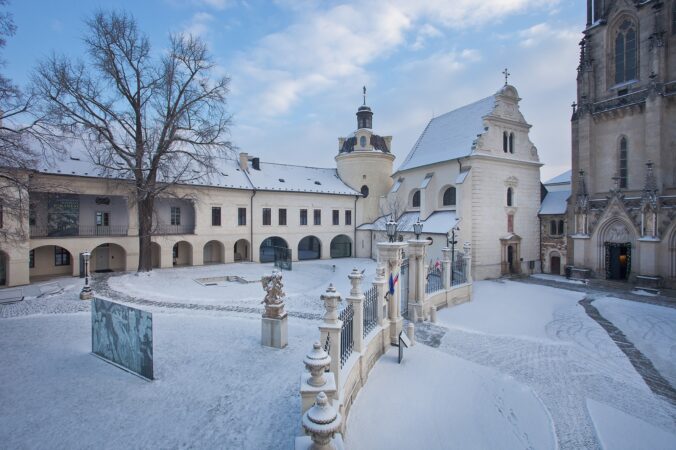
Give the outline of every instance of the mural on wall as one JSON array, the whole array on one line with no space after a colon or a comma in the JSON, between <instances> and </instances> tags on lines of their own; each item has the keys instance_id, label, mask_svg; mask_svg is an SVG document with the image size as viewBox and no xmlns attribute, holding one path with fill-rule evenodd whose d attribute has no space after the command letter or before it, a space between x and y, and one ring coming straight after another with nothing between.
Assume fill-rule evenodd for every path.
<instances>
[{"instance_id":1,"label":"mural on wall","mask_svg":"<svg viewBox=\"0 0 676 450\"><path fill-rule=\"evenodd\" d=\"M77 195L59 194L53 194L48 197L48 207L47 218L48 236L74 236L78 235L79 229L79 199Z\"/></svg>"},{"instance_id":2,"label":"mural on wall","mask_svg":"<svg viewBox=\"0 0 676 450\"><path fill-rule=\"evenodd\" d=\"M135 373L147 379L153 380L153 348L152 325L152 313L97 298L93 298L91 312L92 324L92 353L112 363Z\"/></svg>"}]
</instances>

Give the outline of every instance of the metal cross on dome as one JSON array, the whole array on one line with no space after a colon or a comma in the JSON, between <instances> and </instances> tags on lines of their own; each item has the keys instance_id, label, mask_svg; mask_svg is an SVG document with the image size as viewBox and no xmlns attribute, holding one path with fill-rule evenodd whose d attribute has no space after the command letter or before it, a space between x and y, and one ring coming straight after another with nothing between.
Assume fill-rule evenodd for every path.
<instances>
[{"instance_id":1,"label":"metal cross on dome","mask_svg":"<svg viewBox=\"0 0 676 450\"><path fill-rule=\"evenodd\" d=\"M365 107L366 103L366 88L364 84L363 89L363 104Z\"/></svg>"},{"instance_id":2,"label":"metal cross on dome","mask_svg":"<svg viewBox=\"0 0 676 450\"><path fill-rule=\"evenodd\" d=\"M508 83L508 78L511 74L509 72L507 68L506 67L502 73L504 75L505 79L505 85L509 84Z\"/></svg>"}]
</instances>

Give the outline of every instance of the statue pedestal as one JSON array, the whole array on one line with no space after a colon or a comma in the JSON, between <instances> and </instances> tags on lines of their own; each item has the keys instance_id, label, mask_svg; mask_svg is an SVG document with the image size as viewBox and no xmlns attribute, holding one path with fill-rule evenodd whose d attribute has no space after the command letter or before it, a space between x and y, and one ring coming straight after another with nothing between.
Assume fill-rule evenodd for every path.
<instances>
[{"instance_id":1,"label":"statue pedestal","mask_svg":"<svg viewBox=\"0 0 676 450\"><path fill-rule=\"evenodd\" d=\"M262 345L277 348L285 348L288 343L288 316L286 315L281 318L270 318L262 317L261 340Z\"/></svg>"}]
</instances>

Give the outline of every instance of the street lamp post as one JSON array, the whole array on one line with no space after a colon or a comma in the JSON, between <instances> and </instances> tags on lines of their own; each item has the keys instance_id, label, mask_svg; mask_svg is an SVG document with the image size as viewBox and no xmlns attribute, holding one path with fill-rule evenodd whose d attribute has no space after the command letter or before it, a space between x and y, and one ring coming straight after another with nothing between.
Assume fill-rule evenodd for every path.
<instances>
[{"instance_id":1,"label":"street lamp post","mask_svg":"<svg viewBox=\"0 0 676 450\"><path fill-rule=\"evenodd\" d=\"M386 232L388 236L389 240L390 244L391 243L395 242L395 238L396 232L397 222L390 219L386 224Z\"/></svg>"},{"instance_id":2,"label":"street lamp post","mask_svg":"<svg viewBox=\"0 0 676 450\"><path fill-rule=\"evenodd\" d=\"M457 241L455 237L456 228L459 232L459 228L456 226L451 229L451 231L448 236L448 243L451 248L451 288L453 285L454 272L455 260L455 244L457 244Z\"/></svg>"},{"instance_id":3,"label":"street lamp post","mask_svg":"<svg viewBox=\"0 0 676 450\"><path fill-rule=\"evenodd\" d=\"M90 252L85 252L81 255L83 256L85 276L85 284L80 294L80 300L91 300L93 294L91 288L89 284L89 261L91 256Z\"/></svg>"},{"instance_id":4,"label":"street lamp post","mask_svg":"<svg viewBox=\"0 0 676 450\"><path fill-rule=\"evenodd\" d=\"M415 236L416 236L416 240L419 240L422 233L423 225L423 223L421 223L419 217L416 222L413 224L413 228Z\"/></svg>"}]
</instances>

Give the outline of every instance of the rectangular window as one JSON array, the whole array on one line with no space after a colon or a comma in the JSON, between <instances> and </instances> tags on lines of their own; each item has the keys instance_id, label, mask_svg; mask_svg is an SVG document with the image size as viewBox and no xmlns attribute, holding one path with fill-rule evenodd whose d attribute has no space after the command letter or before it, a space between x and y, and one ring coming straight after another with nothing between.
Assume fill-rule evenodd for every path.
<instances>
[{"instance_id":1,"label":"rectangular window","mask_svg":"<svg viewBox=\"0 0 676 450\"><path fill-rule=\"evenodd\" d=\"M345 213L345 225L351 225L352 223L352 211L350 210L346 210Z\"/></svg>"},{"instance_id":2,"label":"rectangular window","mask_svg":"<svg viewBox=\"0 0 676 450\"><path fill-rule=\"evenodd\" d=\"M300 225L307 225L308 223L308 210L306 209L301 209L300 212Z\"/></svg>"},{"instance_id":3,"label":"rectangular window","mask_svg":"<svg viewBox=\"0 0 676 450\"><path fill-rule=\"evenodd\" d=\"M238 225L241 226L245 226L247 222L246 217L247 219L246 212L246 208L244 208L240 207L239 209L238 207Z\"/></svg>"},{"instance_id":4,"label":"rectangular window","mask_svg":"<svg viewBox=\"0 0 676 450\"><path fill-rule=\"evenodd\" d=\"M333 225L339 225L339 210L333 210L332 213L332 219Z\"/></svg>"},{"instance_id":5,"label":"rectangular window","mask_svg":"<svg viewBox=\"0 0 676 450\"><path fill-rule=\"evenodd\" d=\"M279 209L278 212L278 224L281 225L287 225L287 210L285 209Z\"/></svg>"},{"instance_id":6,"label":"rectangular window","mask_svg":"<svg viewBox=\"0 0 676 450\"><path fill-rule=\"evenodd\" d=\"M55 247L55 266L65 266L70 265L70 253L66 250L60 247L56 246Z\"/></svg>"},{"instance_id":7,"label":"rectangular window","mask_svg":"<svg viewBox=\"0 0 676 450\"><path fill-rule=\"evenodd\" d=\"M221 207L212 207L212 226L221 226Z\"/></svg>"},{"instance_id":8,"label":"rectangular window","mask_svg":"<svg viewBox=\"0 0 676 450\"><path fill-rule=\"evenodd\" d=\"M29 225L32 226L36 226L36 221L37 215L34 204L30 204L29 209Z\"/></svg>"},{"instance_id":9,"label":"rectangular window","mask_svg":"<svg viewBox=\"0 0 676 450\"><path fill-rule=\"evenodd\" d=\"M181 225L181 211L180 207L171 206L171 214L170 221L171 225Z\"/></svg>"},{"instance_id":10,"label":"rectangular window","mask_svg":"<svg viewBox=\"0 0 676 450\"><path fill-rule=\"evenodd\" d=\"M35 266L35 257L34 250L30 250L29 255L29 268L34 268Z\"/></svg>"},{"instance_id":11,"label":"rectangular window","mask_svg":"<svg viewBox=\"0 0 676 450\"><path fill-rule=\"evenodd\" d=\"M321 210L319 209L315 209L314 212L314 225L321 225Z\"/></svg>"},{"instance_id":12,"label":"rectangular window","mask_svg":"<svg viewBox=\"0 0 676 450\"><path fill-rule=\"evenodd\" d=\"M109 212L96 212L96 226L99 227L105 226L109 226Z\"/></svg>"},{"instance_id":13,"label":"rectangular window","mask_svg":"<svg viewBox=\"0 0 676 450\"><path fill-rule=\"evenodd\" d=\"M263 225L271 225L271 208L263 208L262 215L262 219Z\"/></svg>"}]
</instances>

